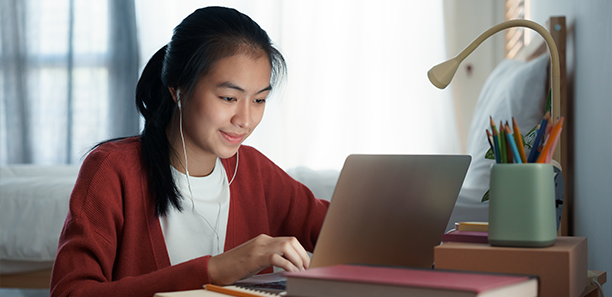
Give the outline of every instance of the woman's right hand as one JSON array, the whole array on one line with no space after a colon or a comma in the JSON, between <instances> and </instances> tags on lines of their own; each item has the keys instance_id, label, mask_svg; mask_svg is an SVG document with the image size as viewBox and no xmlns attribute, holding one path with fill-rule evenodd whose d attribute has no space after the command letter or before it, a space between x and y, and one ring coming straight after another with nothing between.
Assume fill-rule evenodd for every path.
<instances>
[{"instance_id":1,"label":"woman's right hand","mask_svg":"<svg viewBox=\"0 0 612 297\"><path fill-rule=\"evenodd\" d=\"M208 264L208 269L211 283L219 285L229 285L234 283L239 280L253 275L265 268L272 265L291 272L307 269L310 263L310 258L305 250L295 237L271 237L265 234L261 234L256 237L233 249L226 252L210 258Z\"/></svg>"}]
</instances>

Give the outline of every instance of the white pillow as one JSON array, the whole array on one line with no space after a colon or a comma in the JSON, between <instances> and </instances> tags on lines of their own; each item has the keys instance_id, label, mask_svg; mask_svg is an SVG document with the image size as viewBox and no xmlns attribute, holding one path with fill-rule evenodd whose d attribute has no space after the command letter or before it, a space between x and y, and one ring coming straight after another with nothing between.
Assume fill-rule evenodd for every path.
<instances>
[{"instance_id":1,"label":"white pillow","mask_svg":"<svg viewBox=\"0 0 612 297\"><path fill-rule=\"evenodd\" d=\"M544 113L547 90L547 79L548 55L543 55L529 62L513 60L502 60L489 76L482 89L474 111L468 136L467 151L472 157L472 162L468 171L454 211L448 226L457 221L488 221L488 203L481 204L481 198L489 187L490 167L495 161L483 158L490 147L486 137L486 129L490 129L490 121L488 117L492 116L498 127L501 121L511 123L512 117L516 119L520 132L524 135L541 121Z\"/></svg>"}]
</instances>

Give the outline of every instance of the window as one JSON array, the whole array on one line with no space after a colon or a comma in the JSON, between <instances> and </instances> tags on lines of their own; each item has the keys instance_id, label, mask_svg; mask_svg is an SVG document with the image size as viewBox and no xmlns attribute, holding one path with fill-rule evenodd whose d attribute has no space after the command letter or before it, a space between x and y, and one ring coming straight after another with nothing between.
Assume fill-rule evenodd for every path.
<instances>
[{"instance_id":1,"label":"window","mask_svg":"<svg viewBox=\"0 0 612 297\"><path fill-rule=\"evenodd\" d=\"M511 59L519 52L521 48L530 44L531 40L531 36L529 33L529 29L522 27L514 27L505 31L505 54L506 58ZM505 11L505 20L518 19L530 19L530 0L506 0Z\"/></svg>"},{"instance_id":2,"label":"window","mask_svg":"<svg viewBox=\"0 0 612 297\"><path fill-rule=\"evenodd\" d=\"M2 68L2 150L1 163L28 163L47 164L78 163L86 152L96 143L112 136L111 103L116 85L111 84L113 59L118 47L111 42L113 23L118 21L111 18L112 0L61 0L53 1L30 0L7 2L6 11L2 15L3 34L2 55L3 64L8 66Z\"/></svg>"}]
</instances>

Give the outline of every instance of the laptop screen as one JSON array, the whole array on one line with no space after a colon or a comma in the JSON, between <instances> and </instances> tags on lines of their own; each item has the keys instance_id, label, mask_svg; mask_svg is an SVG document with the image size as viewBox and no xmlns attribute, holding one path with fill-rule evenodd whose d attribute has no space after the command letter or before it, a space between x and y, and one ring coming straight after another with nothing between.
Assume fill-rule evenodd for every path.
<instances>
[{"instance_id":1,"label":"laptop screen","mask_svg":"<svg viewBox=\"0 0 612 297\"><path fill-rule=\"evenodd\" d=\"M449 219L471 160L470 155L350 155L346 160L337 183L313 256L310 267L318 267L339 264L365 264L406 266L431 268L433 263L433 247L439 244Z\"/></svg>"}]
</instances>

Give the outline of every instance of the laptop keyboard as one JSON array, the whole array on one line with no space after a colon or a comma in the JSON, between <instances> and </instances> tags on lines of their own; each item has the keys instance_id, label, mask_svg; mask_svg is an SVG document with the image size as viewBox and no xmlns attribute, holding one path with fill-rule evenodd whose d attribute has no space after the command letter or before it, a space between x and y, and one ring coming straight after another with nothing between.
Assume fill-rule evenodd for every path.
<instances>
[{"instance_id":1,"label":"laptop keyboard","mask_svg":"<svg viewBox=\"0 0 612 297\"><path fill-rule=\"evenodd\" d=\"M283 281L279 281L263 283L256 284L240 285L236 285L236 286L256 291L261 291L274 294L279 294L285 291L286 291L286 282L284 279Z\"/></svg>"}]
</instances>

